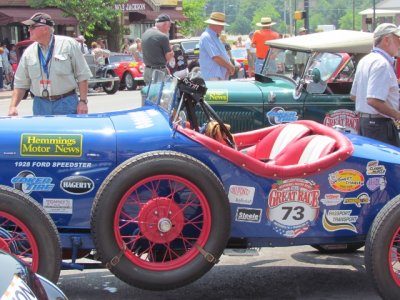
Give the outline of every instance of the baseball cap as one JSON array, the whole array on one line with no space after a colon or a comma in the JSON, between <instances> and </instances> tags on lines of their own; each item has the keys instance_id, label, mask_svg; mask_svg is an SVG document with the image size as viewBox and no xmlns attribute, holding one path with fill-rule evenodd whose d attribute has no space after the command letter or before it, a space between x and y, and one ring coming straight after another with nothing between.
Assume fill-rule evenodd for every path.
<instances>
[{"instance_id":1,"label":"baseball cap","mask_svg":"<svg viewBox=\"0 0 400 300\"><path fill-rule=\"evenodd\" d=\"M399 37L400 37L400 28L398 28L395 24L389 23L383 23L376 27L375 31L374 32L374 38L377 38L385 36L389 34L394 34Z\"/></svg>"},{"instance_id":2,"label":"baseball cap","mask_svg":"<svg viewBox=\"0 0 400 300\"><path fill-rule=\"evenodd\" d=\"M50 26L54 26L55 24L50 15L49 15L45 13L39 12L37 13L36 13L29 19L21 22L22 24L30 26L30 25L37 24L41 24Z\"/></svg>"},{"instance_id":3,"label":"baseball cap","mask_svg":"<svg viewBox=\"0 0 400 300\"><path fill-rule=\"evenodd\" d=\"M174 23L171 19L169 15L165 14L160 14L155 20L156 23L159 23L168 21L172 23Z\"/></svg>"}]
</instances>

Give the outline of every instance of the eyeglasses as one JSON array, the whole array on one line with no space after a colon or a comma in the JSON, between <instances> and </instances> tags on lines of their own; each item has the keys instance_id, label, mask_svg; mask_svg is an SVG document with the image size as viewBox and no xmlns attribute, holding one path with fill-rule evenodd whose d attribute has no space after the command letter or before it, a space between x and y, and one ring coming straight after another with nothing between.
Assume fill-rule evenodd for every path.
<instances>
[{"instance_id":1,"label":"eyeglasses","mask_svg":"<svg viewBox=\"0 0 400 300\"><path fill-rule=\"evenodd\" d=\"M29 28L29 30L32 30L36 28L46 26L44 25L30 25Z\"/></svg>"}]
</instances>

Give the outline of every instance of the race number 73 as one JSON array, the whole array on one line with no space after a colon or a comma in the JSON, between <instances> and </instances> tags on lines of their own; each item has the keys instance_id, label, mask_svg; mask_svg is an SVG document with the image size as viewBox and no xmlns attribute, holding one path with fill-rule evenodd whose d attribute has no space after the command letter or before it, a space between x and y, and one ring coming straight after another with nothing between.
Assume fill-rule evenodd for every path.
<instances>
[{"instance_id":1,"label":"race number 73","mask_svg":"<svg viewBox=\"0 0 400 300\"><path fill-rule=\"evenodd\" d=\"M282 219L283 220L287 220L288 218L292 218L292 219L297 221L305 219L304 218L304 214L305 208L301 206L292 207L290 206L285 206L281 209L285 211L285 213Z\"/></svg>"}]
</instances>

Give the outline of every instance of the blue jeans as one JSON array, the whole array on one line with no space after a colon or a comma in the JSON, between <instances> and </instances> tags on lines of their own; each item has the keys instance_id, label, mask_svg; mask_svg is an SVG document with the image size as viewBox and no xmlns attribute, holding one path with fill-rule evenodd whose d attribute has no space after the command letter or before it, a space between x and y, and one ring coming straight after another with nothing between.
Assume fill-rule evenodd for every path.
<instances>
[{"instance_id":1,"label":"blue jeans","mask_svg":"<svg viewBox=\"0 0 400 300\"><path fill-rule=\"evenodd\" d=\"M37 96L34 97L33 106L33 115L57 115L76 114L77 112L78 98L77 93L60 99L55 101L51 101L41 98Z\"/></svg>"},{"instance_id":2,"label":"blue jeans","mask_svg":"<svg viewBox=\"0 0 400 300\"><path fill-rule=\"evenodd\" d=\"M4 68L0 67L0 89L4 88L3 87L3 69Z\"/></svg>"},{"instance_id":3,"label":"blue jeans","mask_svg":"<svg viewBox=\"0 0 400 300\"><path fill-rule=\"evenodd\" d=\"M262 59L256 58L255 65L255 73L256 73L260 74L261 72L264 61L264 59Z\"/></svg>"}]
</instances>

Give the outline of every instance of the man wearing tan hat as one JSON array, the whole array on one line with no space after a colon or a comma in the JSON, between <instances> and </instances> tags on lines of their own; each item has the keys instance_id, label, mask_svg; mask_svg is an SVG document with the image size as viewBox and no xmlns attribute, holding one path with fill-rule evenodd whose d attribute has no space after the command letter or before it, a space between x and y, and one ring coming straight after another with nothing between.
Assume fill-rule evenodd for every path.
<instances>
[{"instance_id":1,"label":"man wearing tan hat","mask_svg":"<svg viewBox=\"0 0 400 300\"><path fill-rule=\"evenodd\" d=\"M225 23L225 14L218 12L214 12L209 16L211 17L204 22L209 24L205 31L202 34L199 41L199 51L200 49L199 60L201 73L204 80L227 80L229 76L234 74L236 68L231 63L227 52L222 42L220 41L219 36L224 28L224 26L230 26Z\"/></svg>"},{"instance_id":2,"label":"man wearing tan hat","mask_svg":"<svg viewBox=\"0 0 400 300\"><path fill-rule=\"evenodd\" d=\"M395 24L387 23L383 23L376 28L373 35L374 39L374 46L370 54L363 57L357 66L356 72L352 88L350 93L353 100L355 100L356 111L360 113L360 135L372 138L400 147L399 135L393 120L400 120L399 101L400 97L398 83L394 67L394 58L398 53L400 49L400 29Z\"/></svg>"},{"instance_id":3,"label":"man wearing tan hat","mask_svg":"<svg viewBox=\"0 0 400 300\"><path fill-rule=\"evenodd\" d=\"M272 22L271 18L267 17L263 17L259 23L256 23L257 26L262 27L260 30L255 31L253 37L252 41L252 45L256 50L256 57L257 55L255 66L255 73L260 73L263 64L266 56L270 47L264 43L269 40L279 39L279 34L270 29L276 23Z\"/></svg>"}]
</instances>

